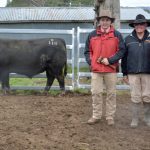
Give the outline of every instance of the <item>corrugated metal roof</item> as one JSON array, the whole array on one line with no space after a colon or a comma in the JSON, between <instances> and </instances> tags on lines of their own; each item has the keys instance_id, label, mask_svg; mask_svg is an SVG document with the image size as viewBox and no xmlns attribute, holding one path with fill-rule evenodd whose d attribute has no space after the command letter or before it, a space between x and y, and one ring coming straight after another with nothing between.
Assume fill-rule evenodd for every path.
<instances>
[{"instance_id":1,"label":"corrugated metal roof","mask_svg":"<svg viewBox=\"0 0 150 150\"><path fill-rule=\"evenodd\" d=\"M86 21L93 20L94 12L92 8L90 7L68 7L66 8L62 7L56 8L58 7L28 7L24 8L24 7L17 8L13 7L9 8L10 7L6 7L4 8L0 8L0 20L1 22L8 21Z\"/></svg>"},{"instance_id":2,"label":"corrugated metal roof","mask_svg":"<svg viewBox=\"0 0 150 150\"><path fill-rule=\"evenodd\" d=\"M130 8L131 7L127 8L129 7L125 8L121 8L121 16L120 14L121 18L122 21L127 20L134 20L135 19L137 14L142 14L147 18L145 19L150 19L150 14L142 8L138 8L134 7Z\"/></svg>"},{"instance_id":3,"label":"corrugated metal roof","mask_svg":"<svg viewBox=\"0 0 150 150\"><path fill-rule=\"evenodd\" d=\"M84 22L88 21L93 21L95 14L94 10L93 12L93 7L3 7L5 8L0 8L0 21L1 23L6 22L55 22L59 21L64 22L73 22L77 21L78 22L80 21ZM148 19L150 19L150 14L142 9L143 8L121 8L121 19L122 21L127 20L134 20L137 14L143 14Z\"/></svg>"}]
</instances>

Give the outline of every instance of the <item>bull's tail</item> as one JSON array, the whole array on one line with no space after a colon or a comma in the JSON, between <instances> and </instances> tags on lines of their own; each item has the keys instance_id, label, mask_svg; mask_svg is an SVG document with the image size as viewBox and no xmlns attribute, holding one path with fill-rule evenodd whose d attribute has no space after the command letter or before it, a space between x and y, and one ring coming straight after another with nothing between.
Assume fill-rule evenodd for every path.
<instances>
[{"instance_id":1,"label":"bull's tail","mask_svg":"<svg viewBox=\"0 0 150 150\"><path fill-rule=\"evenodd\" d=\"M64 68L64 76L68 75L67 74L67 63L66 61Z\"/></svg>"},{"instance_id":2,"label":"bull's tail","mask_svg":"<svg viewBox=\"0 0 150 150\"><path fill-rule=\"evenodd\" d=\"M66 60L64 68L64 75L66 78L67 72L67 57ZM66 45L65 40L63 40L65 48L66 56L67 54L67 49Z\"/></svg>"}]
</instances>

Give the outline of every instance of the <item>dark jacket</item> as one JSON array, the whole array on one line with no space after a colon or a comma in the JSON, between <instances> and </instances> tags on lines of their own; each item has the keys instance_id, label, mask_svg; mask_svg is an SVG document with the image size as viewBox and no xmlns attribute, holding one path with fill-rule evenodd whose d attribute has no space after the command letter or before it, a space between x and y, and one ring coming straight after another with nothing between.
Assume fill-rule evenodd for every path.
<instances>
[{"instance_id":1,"label":"dark jacket","mask_svg":"<svg viewBox=\"0 0 150 150\"><path fill-rule=\"evenodd\" d=\"M150 73L150 35L148 31L146 29L143 39L139 39L136 34L135 29L132 33L125 38L125 42L126 50L127 50L122 60L121 67L122 67L122 71L123 75L131 74L144 73Z\"/></svg>"},{"instance_id":2,"label":"dark jacket","mask_svg":"<svg viewBox=\"0 0 150 150\"><path fill-rule=\"evenodd\" d=\"M117 65L113 63L117 63L117 62L123 55L125 51L124 41L123 40L121 34L112 27L111 28L109 32L105 34L101 32L100 28L97 29L90 33L86 41L84 54L87 62L90 65L93 72L116 72L116 70L114 70L108 66L107 66L103 64L97 63L97 59L100 57L104 57L109 58L109 63L115 65Z\"/></svg>"}]
</instances>

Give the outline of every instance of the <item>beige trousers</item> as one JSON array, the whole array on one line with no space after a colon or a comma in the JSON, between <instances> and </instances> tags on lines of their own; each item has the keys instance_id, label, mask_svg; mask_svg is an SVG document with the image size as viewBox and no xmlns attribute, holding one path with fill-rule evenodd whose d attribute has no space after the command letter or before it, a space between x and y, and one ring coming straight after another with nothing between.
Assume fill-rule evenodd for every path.
<instances>
[{"instance_id":1,"label":"beige trousers","mask_svg":"<svg viewBox=\"0 0 150 150\"><path fill-rule=\"evenodd\" d=\"M104 84L105 84L107 96L106 97L106 120L109 119L113 118L116 111L116 88L117 74L115 73L92 73L91 90L92 94L92 98L93 114L93 118L100 119L102 116L102 112L103 98L103 94Z\"/></svg>"},{"instance_id":2,"label":"beige trousers","mask_svg":"<svg viewBox=\"0 0 150 150\"><path fill-rule=\"evenodd\" d=\"M131 88L130 92L131 90L131 101L135 103L146 102L150 102L150 74L131 74L129 75L128 75L130 87Z\"/></svg>"}]
</instances>

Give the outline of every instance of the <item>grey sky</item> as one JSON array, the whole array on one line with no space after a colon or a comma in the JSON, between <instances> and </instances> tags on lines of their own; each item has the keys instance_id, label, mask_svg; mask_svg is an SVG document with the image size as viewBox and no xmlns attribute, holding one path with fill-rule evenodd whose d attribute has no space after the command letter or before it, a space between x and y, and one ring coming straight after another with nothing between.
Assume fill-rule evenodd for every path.
<instances>
[{"instance_id":1,"label":"grey sky","mask_svg":"<svg viewBox=\"0 0 150 150\"><path fill-rule=\"evenodd\" d=\"M6 4L6 0L0 0L0 7L4 7Z\"/></svg>"},{"instance_id":2,"label":"grey sky","mask_svg":"<svg viewBox=\"0 0 150 150\"><path fill-rule=\"evenodd\" d=\"M150 8L150 0L120 0L120 5L123 6L133 7L140 6L149 6Z\"/></svg>"}]
</instances>

